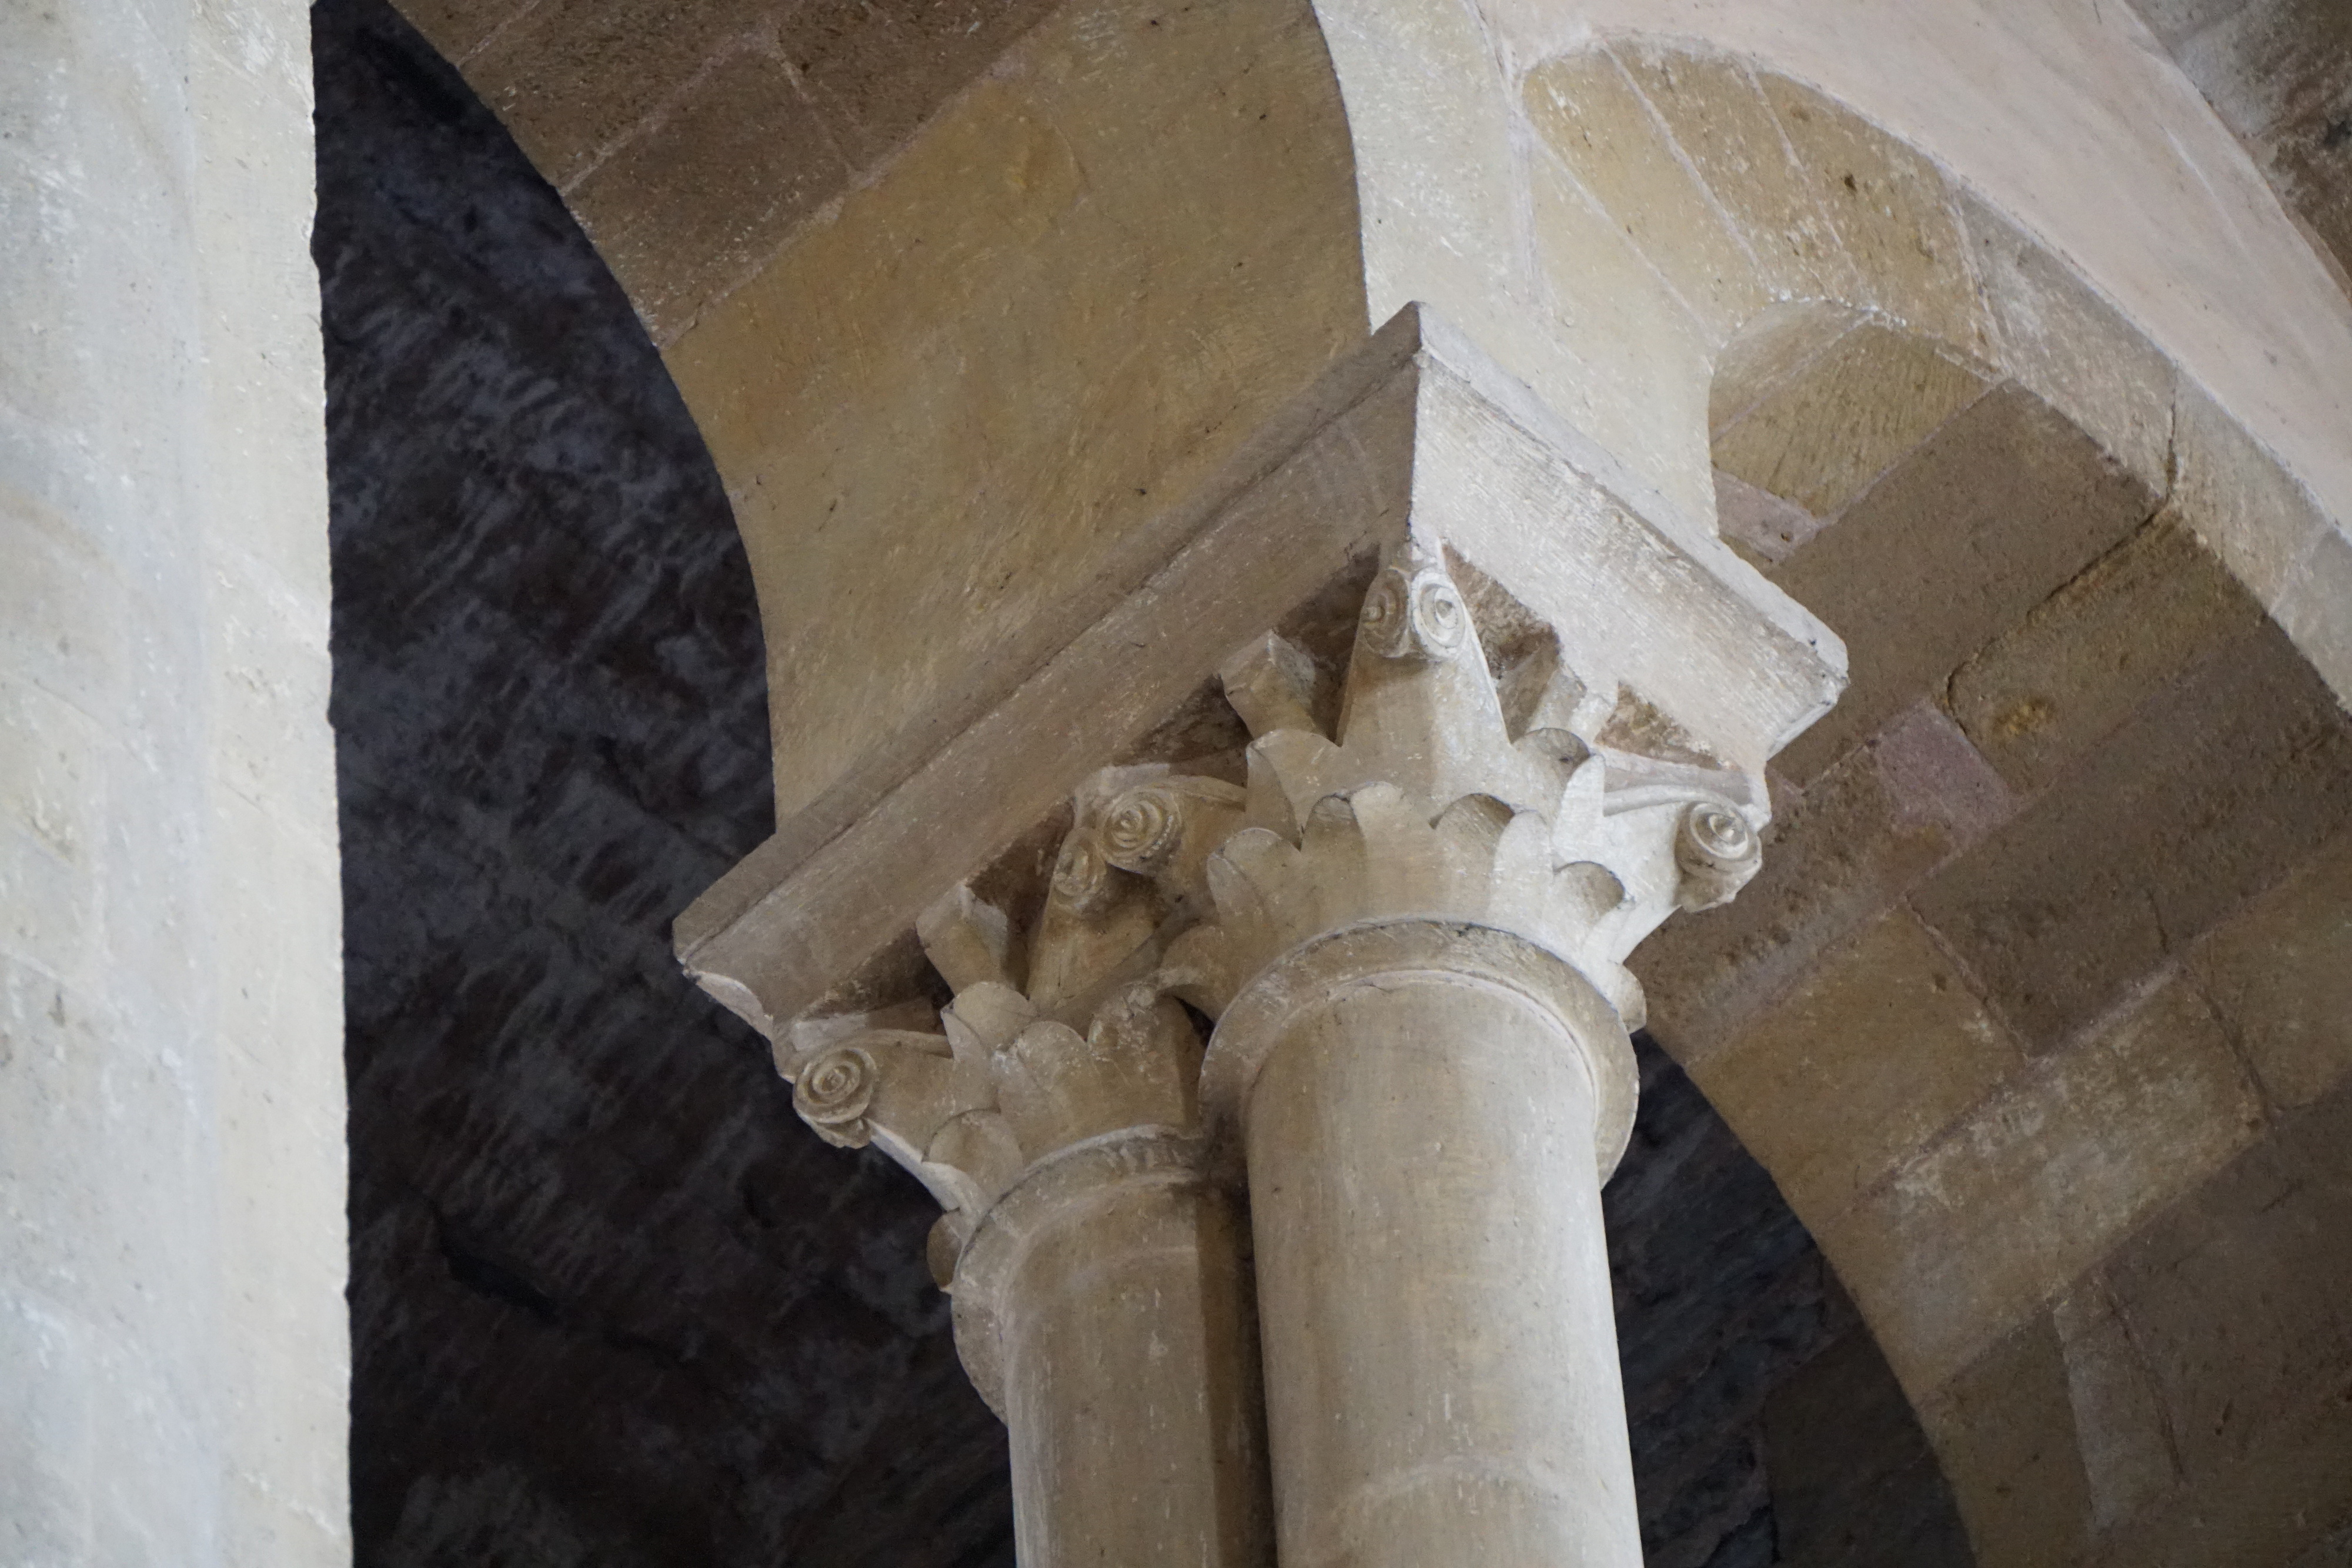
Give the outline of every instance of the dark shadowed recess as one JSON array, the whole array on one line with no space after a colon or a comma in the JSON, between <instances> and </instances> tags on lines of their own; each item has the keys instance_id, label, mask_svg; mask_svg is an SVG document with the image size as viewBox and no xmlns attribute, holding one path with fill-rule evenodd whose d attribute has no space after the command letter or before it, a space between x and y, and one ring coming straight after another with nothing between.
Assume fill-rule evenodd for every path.
<instances>
[{"instance_id":1,"label":"dark shadowed recess","mask_svg":"<svg viewBox=\"0 0 2352 1568\"><path fill-rule=\"evenodd\" d=\"M1013 1555L1003 1433L963 1379L922 1260L929 1200L882 1158L832 1150L799 1126L761 1042L686 985L667 949L670 917L768 831L769 787L761 653L749 577L716 476L656 354L577 226L467 89L381 0L325 0L314 13L334 572L334 691L344 861L351 1155L353 1511L360 1568L1009 1568ZM1632 1154L1607 1194L1645 1542L1654 1568L1966 1563L1948 1498L1911 1414L1801 1226L1683 1075L1644 1042L1645 1097Z\"/></svg>"},{"instance_id":2,"label":"dark shadowed recess","mask_svg":"<svg viewBox=\"0 0 2352 1568\"><path fill-rule=\"evenodd\" d=\"M1811 1568L1969 1568L1973 1562L1951 1495L1908 1402L1826 1261L1770 1180L1692 1082L1645 1035L1634 1037L1643 1087L1632 1144L1603 1197L1646 1568L1763 1568L1780 1562Z\"/></svg>"},{"instance_id":3,"label":"dark shadowed recess","mask_svg":"<svg viewBox=\"0 0 2352 1568\"><path fill-rule=\"evenodd\" d=\"M335 601L333 649L346 915L355 1534L362 1565L862 1563L974 1568L1012 1563L1002 1431L962 1378L922 1261L928 1200L882 1158L845 1156L804 1132L761 1042L685 984L667 947L670 918L768 831L770 790L761 652L749 575L718 480L672 385L617 289L560 204L455 74L378 0L328 0L314 12Z\"/></svg>"}]
</instances>

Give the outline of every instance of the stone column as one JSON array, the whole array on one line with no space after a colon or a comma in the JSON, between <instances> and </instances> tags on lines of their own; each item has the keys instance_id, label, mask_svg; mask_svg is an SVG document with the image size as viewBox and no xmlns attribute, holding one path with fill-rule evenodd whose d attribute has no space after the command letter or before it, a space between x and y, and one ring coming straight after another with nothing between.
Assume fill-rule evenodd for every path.
<instances>
[{"instance_id":1,"label":"stone column","mask_svg":"<svg viewBox=\"0 0 2352 1568\"><path fill-rule=\"evenodd\" d=\"M1640 1021L1640 992L1621 958L1673 908L1727 898L1756 869L1759 846L1739 774L1692 761L1658 768L1595 751L1622 708L1555 665L1549 719L1512 735L1479 633L1437 540L1415 536L1394 552L1366 594L1334 742L1308 726L1300 658L1268 642L1228 668L1227 688L1261 733L1250 750L1253 818L1207 864L1216 916L1176 943L1167 967L1180 991L1220 1016L1203 1076L1213 1124L1244 1153L1254 1210L1280 1556L1286 1568L1440 1568L1511 1563L1639 1568L1641 1556L1598 1192L1629 1133L1635 1080L1626 1028Z\"/></svg>"},{"instance_id":2,"label":"stone column","mask_svg":"<svg viewBox=\"0 0 2352 1568\"><path fill-rule=\"evenodd\" d=\"M833 1136L879 1142L930 1185L948 1210L933 1249L968 1367L1012 1429L1024 1565L1282 1563L1285 1568L1460 1568L1640 1561L1598 1196L1631 1128L1642 992L1622 960L1669 913L1728 898L1758 865L1766 758L1830 706L1843 675L1836 639L1424 310L1401 315L1182 511L1166 559L845 828L829 816L791 826L680 920L680 951L706 988L770 1034L808 1117ZM856 1016L848 998L906 993L900 935L911 921L953 1004ZM1059 841L1059 862L1040 890L1036 845ZM1247 1186L1251 1267L1234 1193Z\"/></svg>"},{"instance_id":3,"label":"stone column","mask_svg":"<svg viewBox=\"0 0 2352 1568\"><path fill-rule=\"evenodd\" d=\"M1475 928L1410 923L1353 927L1285 959L1282 967L1222 1043L1263 1056L1242 1113L1257 1230L1286 1564L1641 1564L1599 1194L1596 1088L1630 1069L1622 1032L1591 989L1539 951Z\"/></svg>"},{"instance_id":4,"label":"stone column","mask_svg":"<svg viewBox=\"0 0 2352 1568\"><path fill-rule=\"evenodd\" d=\"M1119 870L1118 861L1197 881L1208 849L1238 819L1239 791L1202 779L1129 791L1125 818L1103 812L1104 787L1083 794L1039 916L1025 931L961 887L923 916L918 931L933 965L957 993L936 1030L864 1027L844 1038L806 1040L787 1068L803 1116L832 1142L878 1144L928 1184L946 1210L931 1239L934 1276L953 1293L958 1346L976 1386L1009 1427L1019 1559L1024 1568L1271 1568L1274 1560L1246 1218L1234 1191L1213 1177L1197 1118L1200 1036L1185 1009L1149 981L1171 908L1154 879ZM1139 776L1132 768L1105 776L1111 789Z\"/></svg>"},{"instance_id":5,"label":"stone column","mask_svg":"<svg viewBox=\"0 0 2352 1568\"><path fill-rule=\"evenodd\" d=\"M1009 1427L1019 1563L1042 1568L1099 1564L1272 1564L1254 1308L1245 1249L1247 1220L1232 1193L1208 1178L1201 1140L1160 1129L1133 1129L1083 1143L1044 1160L987 1213L956 1270L956 1320L969 1370Z\"/></svg>"}]
</instances>

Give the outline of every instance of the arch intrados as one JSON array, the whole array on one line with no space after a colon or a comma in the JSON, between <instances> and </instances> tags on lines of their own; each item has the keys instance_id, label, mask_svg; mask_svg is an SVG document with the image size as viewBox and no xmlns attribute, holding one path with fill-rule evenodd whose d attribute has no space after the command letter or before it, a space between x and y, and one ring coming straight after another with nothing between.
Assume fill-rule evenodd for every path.
<instances>
[{"instance_id":1,"label":"arch intrados","mask_svg":"<svg viewBox=\"0 0 2352 1568\"><path fill-rule=\"evenodd\" d=\"M2158 92L2158 112L2190 146L2172 165L2104 131L2092 137L2091 177L2113 187L2086 211L2108 215L2137 193L2172 224L2187 258L2177 269L2129 256L2012 163L1947 168L1941 151L1971 159L1970 89L1906 107L1886 80L1853 77L1838 57L2021 61L2032 38L2002 35L1988 57L1941 23L1846 23L1808 44L1779 0L1689 46L1661 37L1688 9L1591 4L1399 9L1371 1L1318 7L1346 110L1368 314L1376 322L1406 299L1428 298L1649 480L1693 534L1711 533L1716 437L1754 406L1742 386L1742 332L1766 313L1810 301L1813 327L1940 341L1939 359L1991 371L2050 408L2179 511L2341 693L2352 685L2344 607L2308 591L2312 561L2350 561L2339 525L2352 475L2311 422L2342 414L2352 360L2345 302L2276 214L2207 223L2221 196L2188 192L2176 176L2220 169L2239 197L2268 193L2193 100ZM1825 241L1795 283L1777 276L1755 236L1731 233L1732 272L1747 291L1727 300L1671 273L1671 210L1624 206L1608 190L1609 168L1542 138L1526 94L1544 68L1613 52L1703 78L1755 111L1817 214L1824 182L1856 176L1852 156L1874 158L1892 228L1824 219ZM669 346L707 425L738 431L718 455L741 506L776 428L747 429L761 389L728 383L747 359L698 331L744 332L782 304L821 311L823 288L771 289L774 263ZM1728 194L1652 101L1625 124L1633 141L1703 187L1682 208L1729 228ZM2226 227L2280 285L2268 302L2228 298L2220 326L2185 322L2181 311L2216 296L2209 235ZM759 554L801 570L809 516L787 508L746 531ZM2042 77L2132 40L2068 36L2032 68ZM847 756L835 779L870 798L897 763ZM1580 279L1633 307L1591 326L1576 319ZM1152 171L1090 157L1088 181L1150 180ZM1067 282L1081 296L1115 277L1081 256ZM1053 435L1065 447L1105 428L1072 416ZM1825 82L1905 134L1885 130L1806 81ZM2095 262L2115 299L2086 283L2067 254ZM2265 343L2292 350L2270 371L2247 361ZM1937 225L1923 268L1907 262L1924 225ZM1801 137L1789 125L1790 103L1819 115ZM1136 528L1160 508L1156 502L1105 524ZM2281 298L2310 309L2300 327L2276 313ZM2140 214L2115 232L2146 238L2152 218ZM963 493L975 475L942 474L941 491ZM838 235L846 209L805 233ZM1977 192L2011 196L2015 222ZM1597 248L1562 253L1562 231ZM1607 270L1581 266L1608 241ZM2031 237L2031 229L2063 236L2063 251ZM2221 411L2246 410L2253 434ZM2031 146L2031 134L1983 140Z\"/></svg>"}]
</instances>

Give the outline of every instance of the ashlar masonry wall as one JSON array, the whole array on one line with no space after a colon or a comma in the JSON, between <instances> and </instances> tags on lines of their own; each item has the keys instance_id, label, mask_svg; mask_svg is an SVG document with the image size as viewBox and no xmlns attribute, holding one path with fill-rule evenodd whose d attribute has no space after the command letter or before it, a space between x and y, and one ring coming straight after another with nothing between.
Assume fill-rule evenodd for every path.
<instances>
[{"instance_id":1,"label":"ashlar masonry wall","mask_svg":"<svg viewBox=\"0 0 2352 1568\"><path fill-rule=\"evenodd\" d=\"M308 253L313 188L308 18L299 0L30 0L0 7L0 1563L314 1565L348 1562L341 956L332 751L325 718L329 586L317 289Z\"/></svg>"}]
</instances>

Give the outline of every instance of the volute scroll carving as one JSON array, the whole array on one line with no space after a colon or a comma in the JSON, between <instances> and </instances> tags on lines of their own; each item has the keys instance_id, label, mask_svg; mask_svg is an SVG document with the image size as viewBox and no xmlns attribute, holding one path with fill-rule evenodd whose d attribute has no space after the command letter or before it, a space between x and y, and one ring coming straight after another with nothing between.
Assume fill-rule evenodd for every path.
<instances>
[{"instance_id":1,"label":"volute scroll carving","mask_svg":"<svg viewBox=\"0 0 2352 1568\"><path fill-rule=\"evenodd\" d=\"M953 997L929 1028L826 1026L796 1040L788 1064L797 1110L830 1143L880 1146L926 1183L945 1210L932 1252L941 1283L991 1207L1039 1162L1083 1142L1136 1127L1199 1132L1202 1043L1188 1007L1215 1020L1285 956L1347 929L1404 922L1504 933L1567 967L1614 1012L1614 1040L1643 1024L1646 1004L1624 956L1672 912L1719 904L1753 875L1760 860L1761 788L1601 672L1570 669L1546 628L1510 608L1493 581L1465 595L1443 541L1413 531L1388 553L1363 595L1330 735L1316 721L1318 666L1307 651L1271 632L1252 641L1224 665L1223 687L1250 732L1244 786L1159 765L1103 769L1081 787L1036 911L1023 920L960 885L920 915L916 936ZM1481 614L1512 640L1511 662L1489 659Z\"/></svg>"},{"instance_id":2,"label":"volute scroll carving","mask_svg":"<svg viewBox=\"0 0 2352 1568\"><path fill-rule=\"evenodd\" d=\"M1034 917L1022 922L961 884L922 913L916 925L923 953L954 996L934 1013L916 1004L866 1018L815 1019L780 1042L779 1062L794 1083L794 1108L820 1136L840 1147L878 1146L925 1183L944 1209L930 1249L935 1277L950 1284L959 1257L993 1206L1034 1169L1066 1149L1117 1133L1155 1128L1179 1134L1197 1130L1200 1030L1157 977L1166 941L1209 906L1204 862L1243 816L1239 787L1152 768L1105 769L1081 792ZM906 1028L907 1013L929 1014L929 1028Z\"/></svg>"},{"instance_id":3,"label":"volute scroll carving","mask_svg":"<svg viewBox=\"0 0 2352 1568\"><path fill-rule=\"evenodd\" d=\"M1381 566L1365 597L1335 737L1311 724L1302 654L1271 637L1249 645L1227 666L1226 685L1255 736L1248 750L1247 821L1205 863L1213 916L1172 945L1164 982L1213 1018L1256 971L1311 937L1352 923L1411 917L1492 925L1519 934L1575 966L1638 1029L1644 1004L1622 958L1676 907L1705 907L1732 895L1759 864L1761 791L1748 775L1707 761L1681 737L1654 756L1623 744L1674 729L1628 692L1599 701L1600 680L1564 667L1554 644L1498 675L1440 541L1410 535ZM1524 717L1514 734L1503 700L1507 683L1527 684L1531 662L1539 691L1514 695Z\"/></svg>"}]
</instances>

